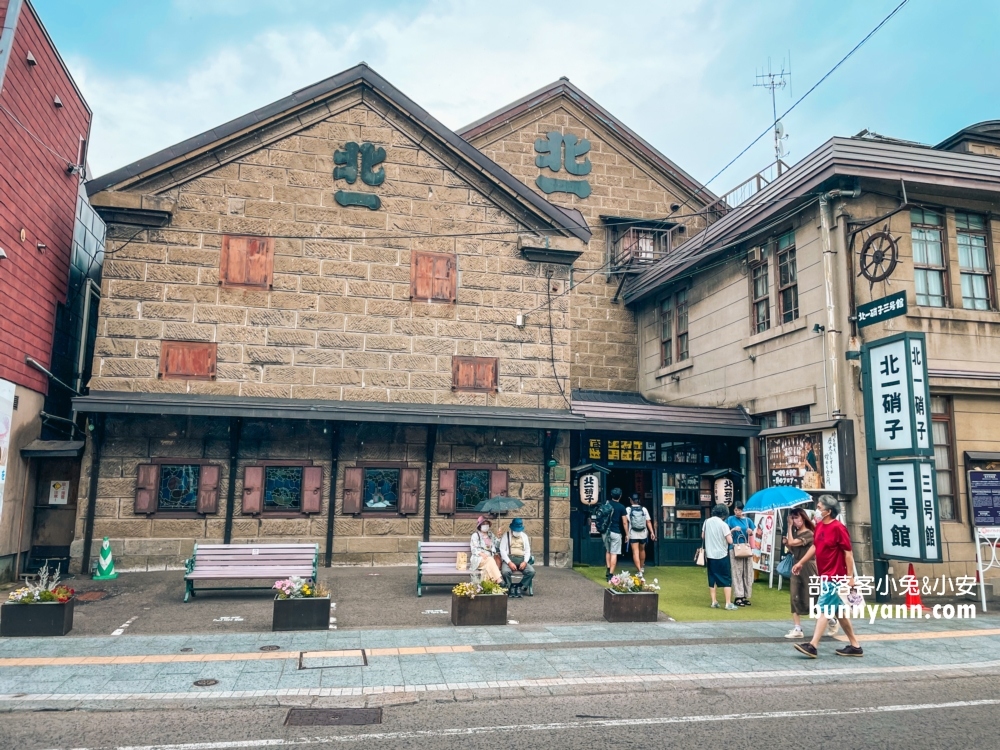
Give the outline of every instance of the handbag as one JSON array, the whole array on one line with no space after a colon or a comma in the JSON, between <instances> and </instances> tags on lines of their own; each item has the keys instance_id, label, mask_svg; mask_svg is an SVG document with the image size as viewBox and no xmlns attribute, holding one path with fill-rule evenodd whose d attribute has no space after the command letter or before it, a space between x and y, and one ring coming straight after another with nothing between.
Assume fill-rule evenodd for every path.
<instances>
[{"instance_id":1,"label":"handbag","mask_svg":"<svg viewBox=\"0 0 1000 750\"><path fill-rule=\"evenodd\" d=\"M706 565L705 556L705 551L704 547L698 549L695 556L694 561L696 565L704 567Z\"/></svg>"},{"instance_id":2,"label":"handbag","mask_svg":"<svg viewBox=\"0 0 1000 750\"><path fill-rule=\"evenodd\" d=\"M859 592L858 588L847 589L843 587L838 587L838 594L841 600L844 613L848 616L855 612L863 612L865 607L865 601L863 595Z\"/></svg>"},{"instance_id":3,"label":"handbag","mask_svg":"<svg viewBox=\"0 0 1000 750\"><path fill-rule=\"evenodd\" d=\"M738 559L752 557L752 550L749 544L745 543L735 543L733 549L734 557Z\"/></svg>"},{"instance_id":4,"label":"handbag","mask_svg":"<svg viewBox=\"0 0 1000 750\"><path fill-rule=\"evenodd\" d=\"M789 553L784 555L776 568L776 573L780 576L789 579L792 577L792 570L794 563L793 555Z\"/></svg>"},{"instance_id":5,"label":"handbag","mask_svg":"<svg viewBox=\"0 0 1000 750\"><path fill-rule=\"evenodd\" d=\"M494 554L493 557L495 563L498 569L502 569L502 558L500 554Z\"/></svg>"},{"instance_id":6,"label":"handbag","mask_svg":"<svg viewBox=\"0 0 1000 750\"><path fill-rule=\"evenodd\" d=\"M464 552L458 552L456 558L456 569L463 571L468 570L468 553Z\"/></svg>"}]
</instances>

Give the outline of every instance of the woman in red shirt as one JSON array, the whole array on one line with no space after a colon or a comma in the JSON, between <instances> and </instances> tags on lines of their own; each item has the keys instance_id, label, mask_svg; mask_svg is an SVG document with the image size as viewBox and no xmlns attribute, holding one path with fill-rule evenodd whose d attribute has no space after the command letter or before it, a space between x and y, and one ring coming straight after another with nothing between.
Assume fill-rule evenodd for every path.
<instances>
[{"instance_id":1,"label":"woman in red shirt","mask_svg":"<svg viewBox=\"0 0 1000 750\"><path fill-rule=\"evenodd\" d=\"M817 506L821 519L815 528L813 544L798 563L792 567L793 576L800 573L803 566L815 557L817 570L821 583L821 590L817 605L819 612L814 633L811 642L796 644L795 649L810 658L817 658L817 647L825 631L829 619L834 618L839 622L849 640L849 645L836 651L839 656L863 657L863 651L855 635L849 618L836 616L842 604L838 591L839 583L845 580L849 588L855 588L853 550L846 526L836 518L840 510L839 502L831 494L818 497Z\"/></svg>"}]
</instances>

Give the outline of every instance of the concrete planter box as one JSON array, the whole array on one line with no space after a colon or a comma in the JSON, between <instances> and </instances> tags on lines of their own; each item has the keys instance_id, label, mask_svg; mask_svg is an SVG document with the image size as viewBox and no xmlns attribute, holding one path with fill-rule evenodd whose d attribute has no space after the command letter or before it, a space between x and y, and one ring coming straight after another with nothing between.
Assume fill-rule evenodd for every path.
<instances>
[{"instance_id":1,"label":"concrete planter box","mask_svg":"<svg viewBox=\"0 0 1000 750\"><path fill-rule=\"evenodd\" d=\"M508 598L505 594L479 595L474 598L462 597L452 594L451 607L451 620L453 625L461 626L507 625L507 606Z\"/></svg>"},{"instance_id":2,"label":"concrete planter box","mask_svg":"<svg viewBox=\"0 0 1000 750\"><path fill-rule=\"evenodd\" d=\"M66 634L73 628L74 598L64 602L35 603L30 604L4 603L0 609L0 637L16 637L61 636Z\"/></svg>"},{"instance_id":3,"label":"concrete planter box","mask_svg":"<svg viewBox=\"0 0 1000 750\"><path fill-rule=\"evenodd\" d=\"M617 593L606 588L604 596L604 619L609 622L656 622L658 615L658 592Z\"/></svg>"},{"instance_id":4,"label":"concrete planter box","mask_svg":"<svg viewBox=\"0 0 1000 750\"><path fill-rule=\"evenodd\" d=\"M318 597L283 599L275 598L273 604L272 631L324 630L328 630L330 626L330 596Z\"/></svg>"}]
</instances>

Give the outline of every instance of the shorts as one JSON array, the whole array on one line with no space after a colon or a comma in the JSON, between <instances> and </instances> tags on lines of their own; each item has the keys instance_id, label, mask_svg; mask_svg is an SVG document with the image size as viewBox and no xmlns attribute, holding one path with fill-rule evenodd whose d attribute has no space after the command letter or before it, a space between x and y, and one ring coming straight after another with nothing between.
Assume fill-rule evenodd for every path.
<instances>
[{"instance_id":1,"label":"shorts","mask_svg":"<svg viewBox=\"0 0 1000 750\"><path fill-rule=\"evenodd\" d=\"M838 584L832 581L826 580L821 582L820 594L816 601L816 606L822 614L828 617L835 617L839 607L841 607L843 603L838 591Z\"/></svg>"},{"instance_id":2,"label":"shorts","mask_svg":"<svg viewBox=\"0 0 1000 750\"><path fill-rule=\"evenodd\" d=\"M622 548L622 534L608 531L603 536L604 545L607 552L611 554L621 554Z\"/></svg>"},{"instance_id":3,"label":"shorts","mask_svg":"<svg viewBox=\"0 0 1000 750\"><path fill-rule=\"evenodd\" d=\"M630 544L640 544L645 545L648 541L648 534L641 537L635 536L635 532L632 532L632 535L630 537Z\"/></svg>"},{"instance_id":4,"label":"shorts","mask_svg":"<svg viewBox=\"0 0 1000 750\"><path fill-rule=\"evenodd\" d=\"M706 558L709 587L719 586L728 587L732 586L731 566L729 556L720 559Z\"/></svg>"}]
</instances>

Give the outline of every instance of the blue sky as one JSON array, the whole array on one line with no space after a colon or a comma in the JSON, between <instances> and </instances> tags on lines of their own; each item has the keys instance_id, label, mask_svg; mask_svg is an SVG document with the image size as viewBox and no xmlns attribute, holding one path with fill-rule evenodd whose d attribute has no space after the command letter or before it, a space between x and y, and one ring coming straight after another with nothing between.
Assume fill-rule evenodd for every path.
<instances>
[{"instance_id":1,"label":"blue sky","mask_svg":"<svg viewBox=\"0 0 1000 750\"><path fill-rule=\"evenodd\" d=\"M895 0L843 0L837 3L773 0L768 2L675 0L655 2L461 2L454 0L341 2L326 0L32 0L95 113L90 156L93 174L104 173L267 103L364 60L448 126L458 128L564 75L700 181L709 178L770 123L771 103L766 90L752 87L756 70L792 58L792 90L779 93L779 112L802 94L899 2ZM989 0L911 0L901 12L785 120L790 162L801 158L832 135L851 135L864 129L933 144L968 124L1000 117L997 30L1000 26L1000 3ZM767 137L709 187L721 193L773 160L771 139Z\"/></svg>"}]
</instances>

